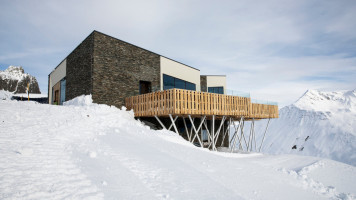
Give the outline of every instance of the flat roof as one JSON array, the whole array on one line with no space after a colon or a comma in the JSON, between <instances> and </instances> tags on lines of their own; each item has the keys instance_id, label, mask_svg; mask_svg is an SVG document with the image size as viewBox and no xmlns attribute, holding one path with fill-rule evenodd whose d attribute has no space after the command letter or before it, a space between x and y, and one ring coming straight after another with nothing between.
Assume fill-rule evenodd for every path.
<instances>
[{"instance_id":1,"label":"flat roof","mask_svg":"<svg viewBox=\"0 0 356 200\"><path fill-rule=\"evenodd\" d=\"M120 41L125 43L136 47L149 52L153 53L168 59L181 64L196 70L199 71L201 70L198 69L183 63L167 57L162 55L146 49L130 43L125 41L112 36L106 34L96 30L92 31L95 32L96 32L101 34L112 38Z\"/></svg>"}]
</instances>

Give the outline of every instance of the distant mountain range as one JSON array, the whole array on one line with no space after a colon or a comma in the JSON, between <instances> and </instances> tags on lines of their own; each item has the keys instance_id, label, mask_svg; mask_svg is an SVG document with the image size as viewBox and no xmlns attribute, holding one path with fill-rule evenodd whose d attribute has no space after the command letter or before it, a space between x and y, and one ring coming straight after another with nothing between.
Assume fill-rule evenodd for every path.
<instances>
[{"instance_id":1,"label":"distant mountain range","mask_svg":"<svg viewBox=\"0 0 356 200\"><path fill-rule=\"evenodd\" d=\"M35 77L29 74L24 72L24 69L20 66L9 66L6 70L2 71L0 69L0 90L3 90L15 93L26 93L27 91L27 84L30 83L29 90L30 93L39 94L41 93L39 87L38 83Z\"/></svg>"},{"instance_id":2,"label":"distant mountain range","mask_svg":"<svg viewBox=\"0 0 356 200\"><path fill-rule=\"evenodd\" d=\"M293 104L280 109L280 114L279 118L271 121L263 147L261 152L275 154L295 154L322 157L339 161L356 166L356 90L350 91L325 92L314 90L308 90L300 99ZM261 132L265 128L265 124L261 123L255 123L260 125L255 129Z\"/></svg>"}]
</instances>

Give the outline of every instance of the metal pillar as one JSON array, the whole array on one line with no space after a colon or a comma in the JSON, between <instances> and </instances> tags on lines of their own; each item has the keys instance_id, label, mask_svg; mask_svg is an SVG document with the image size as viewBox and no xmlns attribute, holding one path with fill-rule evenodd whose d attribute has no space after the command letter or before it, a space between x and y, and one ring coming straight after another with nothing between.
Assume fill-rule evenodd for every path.
<instances>
[{"instance_id":1,"label":"metal pillar","mask_svg":"<svg viewBox=\"0 0 356 200\"><path fill-rule=\"evenodd\" d=\"M158 122L159 122L163 129L167 129L165 126L157 116L155 114L154 118L155 117Z\"/></svg>"},{"instance_id":2,"label":"metal pillar","mask_svg":"<svg viewBox=\"0 0 356 200\"><path fill-rule=\"evenodd\" d=\"M199 126L198 129L196 129L192 119L190 115L188 115L189 118L192 124L192 128L194 129L195 134L191 142L194 142L195 138L197 138L201 147L203 147L203 145L201 141L199 135L198 137L198 133L200 129L201 128L203 123L204 123L206 116L203 117Z\"/></svg>"},{"instance_id":3,"label":"metal pillar","mask_svg":"<svg viewBox=\"0 0 356 200\"><path fill-rule=\"evenodd\" d=\"M185 119L186 118L182 117L184 125L188 139L189 142L191 142L191 137L188 130Z\"/></svg>"},{"instance_id":4,"label":"metal pillar","mask_svg":"<svg viewBox=\"0 0 356 200\"><path fill-rule=\"evenodd\" d=\"M270 121L270 117L269 119L266 127L262 141L260 146L259 151L260 153L264 140L268 127Z\"/></svg>"},{"instance_id":5,"label":"metal pillar","mask_svg":"<svg viewBox=\"0 0 356 200\"><path fill-rule=\"evenodd\" d=\"M168 130L169 130L174 126L176 121L178 118L178 117L177 115L173 121L172 118L171 114L169 114L169 115L171 119L172 123L169 127Z\"/></svg>"}]
</instances>

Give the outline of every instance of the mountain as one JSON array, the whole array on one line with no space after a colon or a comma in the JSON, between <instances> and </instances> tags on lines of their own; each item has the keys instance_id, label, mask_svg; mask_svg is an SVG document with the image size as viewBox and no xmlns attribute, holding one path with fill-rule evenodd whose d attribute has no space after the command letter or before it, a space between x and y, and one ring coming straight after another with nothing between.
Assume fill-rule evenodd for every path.
<instances>
[{"instance_id":1,"label":"mountain","mask_svg":"<svg viewBox=\"0 0 356 200\"><path fill-rule=\"evenodd\" d=\"M356 166L356 90L350 91L344 91L326 92L314 90L308 90L302 97L293 104L280 109L279 114L279 119L271 120L262 151L266 153L277 154L293 154L313 156L332 159ZM260 124L257 130L261 130L265 127L265 123L263 128Z\"/></svg>"},{"instance_id":2,"label":"mountain","mask_svg":"<svg viewBox=\"0 0 356 200\"><path fill-rule=\"evenodd\" d=\"M24 69L20 66L9 66L6 70L2 71L0 69L0 90L4 90L16 93L27 93L27 84L30 83L29 92L32 93L39 94L41 93L39 87L38 83L35 77L30 75L30 74L24 72Z\"/></svg>"},{"instance_id":3,"label":"mountain","mask_svg":"<svg viewBox=\"0 0 356 200\"><path fill-rule=\"evenodd\" d=\"M23 101L0 100L0 199L140 199L150 200L155 199L261 199L265 200L274 199L355 199L356 189L355 185L356 175L356 167L328 159L293 155L265 155L257 153L233 153L215 152L195 146L173 132L165 130L155 131L134 118L133 112L111 106L94 104L90 96L82 96L59 106Z\"/></svg>"}]
</instances>

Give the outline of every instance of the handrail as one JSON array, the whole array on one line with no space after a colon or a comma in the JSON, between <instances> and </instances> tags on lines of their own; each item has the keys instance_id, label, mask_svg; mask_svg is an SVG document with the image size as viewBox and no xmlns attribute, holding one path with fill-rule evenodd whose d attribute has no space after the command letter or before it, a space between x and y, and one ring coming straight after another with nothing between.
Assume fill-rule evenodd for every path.
<instances>
[{"instance_id":1,"label":"handrail","mask_svg":"<svg viewBox=\"0 0 356 200\"><path fill-rule=\"evenodd\" d=\"M257 118L267 118L264 116L273 117L273 118L278 117L278 106L251 103L251 99L247 97L244 97L203 92L194 91L174 88L175 89L154 92L136 96L129 97L125 99L127 109L133 109L136 117L163 116L167 116L168 114L179 115L203 115L232 116L250 118L250 117Z\"/></svg>"}]
</instances>

